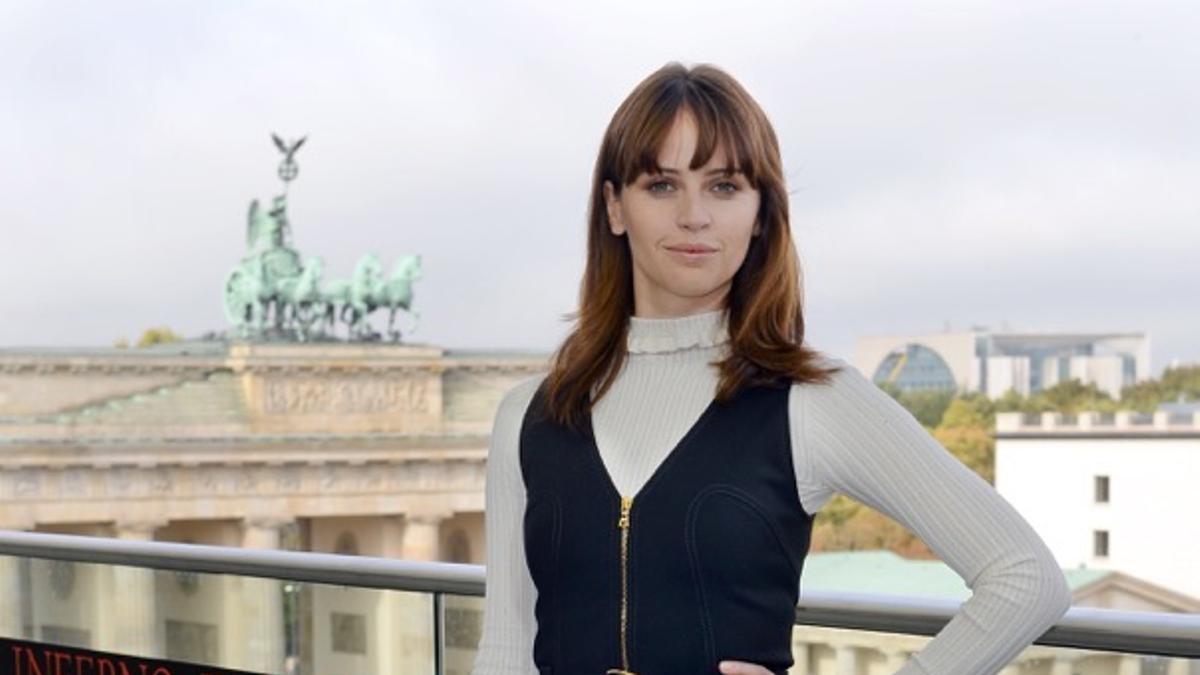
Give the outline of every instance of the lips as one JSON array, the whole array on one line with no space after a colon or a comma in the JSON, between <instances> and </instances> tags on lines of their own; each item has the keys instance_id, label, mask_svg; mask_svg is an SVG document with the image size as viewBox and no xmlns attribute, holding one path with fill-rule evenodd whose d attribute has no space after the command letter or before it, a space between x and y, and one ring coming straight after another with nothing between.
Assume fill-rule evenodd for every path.
<instances>
[{"instance_id":1,"label":"lips","mask_svg":"<svg viewBox=\"0 0 1200 675\"><path fill-rule=\"evenodd\" d=\"M669 246L665 247L669 250L686 253L709 253L717 251L714 247L701 244L685 244L683 245Z\"/></svg>"}]
</instances>

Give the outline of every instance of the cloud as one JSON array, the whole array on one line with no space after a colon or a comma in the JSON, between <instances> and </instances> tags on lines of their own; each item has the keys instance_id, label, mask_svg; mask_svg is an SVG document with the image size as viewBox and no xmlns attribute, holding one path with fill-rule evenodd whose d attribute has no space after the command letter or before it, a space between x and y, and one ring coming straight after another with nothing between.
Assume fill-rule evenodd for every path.
<instances>
[{"instance_id":1,"label":"cloud","mask_svg":"<svg viewBox=\"0 0 1200 675\"><path fill-rule=\"evenodd\" d=\"M600 136L614 108L638 80L667 60L715 62L739 77L768 111L781 139L812 314L812 335L832 351L849 354L858 335L994 319L1033 325L1058 317L1108 330L1115 323L1152 331L1158 364L1173 354L1200 361L1199 320L1179 320L1176 308L1192 305L1196 278L1185 252L1196 250L1200 205L1192 194L1200 147L1199 49L1192 38L1200 13L1194 4L1153 2L1118 7L1076 3L748 3L621 3L582 7L550 3L197 3L7 3L0 18L0 85L16 104L0 107L0 196L0 315L0 344L103 344L161 322L192 334L223 326L220 284L242 253L246 204L278 191L270 132L309 136L289 198L297 245L305 255L323 255L329 275L347 276L360 254L423 253L426 272L416 291L424 319L417 339L457 347L551 349L564 332L559 316L573 308L582 261L588 180Z\"/></svg>"}]
</instances>

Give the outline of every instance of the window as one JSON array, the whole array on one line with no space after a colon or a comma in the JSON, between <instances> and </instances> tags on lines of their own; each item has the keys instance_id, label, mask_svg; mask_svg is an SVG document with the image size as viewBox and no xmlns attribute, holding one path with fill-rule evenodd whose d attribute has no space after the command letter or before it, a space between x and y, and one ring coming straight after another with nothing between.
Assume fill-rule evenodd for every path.
<instances>
[{"instance_id":1,"label":"window","mask_svg":"<svg viewBox=\"0 0 1200 675\"><path fill-rule=\"evenodd\" d=\"M1094 551L1093 555L1096 557L1108 557L1108 531L1104 530L1095 530L1093 539L1094 545Z\"/></svg>"},{"instance_id":2,"label":"window","mask_svg":"<svg viewBox=\"0 0 1200 675\"><path fill-rule=\"evenodd\" d=\"M1096 475L1094 478L1094 499L1095 503L1109 503L1109 477L1105 475Z\"/></svg>"}]
</instances>

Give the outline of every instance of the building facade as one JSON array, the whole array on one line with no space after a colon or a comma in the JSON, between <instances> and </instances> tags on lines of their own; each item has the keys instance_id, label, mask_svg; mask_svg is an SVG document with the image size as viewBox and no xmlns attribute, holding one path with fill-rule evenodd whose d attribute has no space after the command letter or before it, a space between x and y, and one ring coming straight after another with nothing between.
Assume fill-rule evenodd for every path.
<instances>
[{"instance_id":1,"label":"building facade","mask_svg":"<svg viewBox=\"0 0 1200 675\"><path fill-rule=\"evenodd\" d=\"M1010 390L1028 396L1071 379L1096 386L1114 398L1120 398L1121 389L1150 377L1149 337L1143 333L1020 333L974 330L969 331L906 335L873 336L858 339L853 364L878 384L889 383L903 390L940 390L984 393L990 398L998 398Z\"/></svg>"},{"instance_id":2,"label":"building facade","mask_svg":"<svg viewBox=\"0 0 1200 675\"><path fill-rule=\"evenodd\" d=\"M545 370L545 355L456 353L421 345L183 343L151 350L0 351L0 528L266 549L278 548L432 561L484 563L484 480L490 425L501 395L518 380ZM264 672L283 672L286 641L270 627L283 624L280 581L201 576L192 580L207 591L199 594L181 577L149 570L0 559L0 575L9 585L0 610L0 634L150 656L170 656ZM313 586L302 597L309 639L298 639L311 672L412 672L429 657L432 641L425 633L428 600L420 595ZM463 615L468 635L478 628L477 612Z\"/></svg>"},{"instance_id":3,"label":"building facade","mask_svg":"<svg viewBox=\"0 0 1200 675\"><path fill-rule=\"evenodd\" d=\"M1197 600L1200 596L1200 522L1194 516L1200 509L1196 488L1200 483L1200 413L1162 411L1149 415L1127 412L1108 414L1085 412L1077 415L1001 413L997 417L995 461L997 489L1040 533L1063 568L1116 571ZM1158 610L1148 598L1131 595L1116 588L1108 607L1135 610Z\"/></svg>"}]
</instances>

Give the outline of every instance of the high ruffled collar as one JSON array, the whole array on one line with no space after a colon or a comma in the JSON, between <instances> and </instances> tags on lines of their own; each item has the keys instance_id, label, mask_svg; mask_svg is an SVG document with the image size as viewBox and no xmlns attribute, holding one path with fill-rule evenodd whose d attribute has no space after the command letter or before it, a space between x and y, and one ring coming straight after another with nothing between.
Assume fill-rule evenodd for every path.
<instances>
[{"instance_id":1,"label":"high ruffled collar","mask_svg":"<svg viewBox=\"0 0 1200 675\"><path fill-rule=\"evenodd\" d=\"M696 314L666 318L644 318L633 316L629 317L629 328L627 342L627 348L630 353L660 353L700 347L713 347L728 342L726 311L722 308Z\"/></svg>"}]
</instances>

